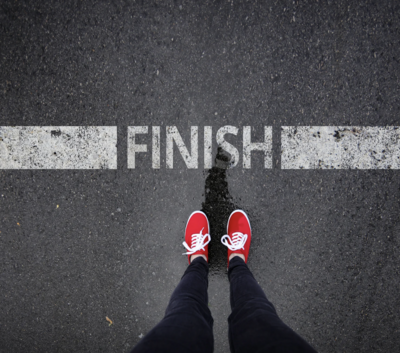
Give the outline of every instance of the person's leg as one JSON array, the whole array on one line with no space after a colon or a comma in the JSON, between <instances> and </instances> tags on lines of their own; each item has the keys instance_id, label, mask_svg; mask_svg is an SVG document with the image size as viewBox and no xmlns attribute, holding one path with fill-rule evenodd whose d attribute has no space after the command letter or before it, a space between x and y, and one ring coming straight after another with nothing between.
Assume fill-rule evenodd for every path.
<instances>
[{"instance_id":1,"label":"person's leg","mask_svg":"<svg viewBox=\"0 0 400 353\"><path fill-rule=\"evenodd\" d=\"M133 349L131 353L140 353L147 352L151 353L168 352L178 353L183 352L192 352L207 353L212 352L214 343L212 330L213 326L213 320L208 305L208 244L210 240L208 219L202 211L195 211L190 216L186 225L184 246L187 250L189 265L176 289L172 295L164 317L161 322L152 329Z\"/></svg>"},{"instance_id":2,"label":"person's leg","mask_svg":"<svg viewBox=\"0 0 400 353\"><path fill-rule=\"evenodd\" d=\"M236 256L230 260L228 274L230 282L230 296L232 312L228 319L229 325L229 342L232 353L237 353L244 352L248 353L259 352L316 352L309 344L285 324L282 321L278 316L274 307L268 299L248 268L245 262L240 257Z\"/></svg>"},{"instance_id":3,"label":"person's leg","mask_svg":"<svg viewBox=\"0 0 400 353\"><path fill-rule=\"evenodd\" d=\"M229 342L232 353L279 352L316 352L309 344L280 320L272 303L268 301L267 297L252 275L246 264L249 252L251 240L251 231L250 222L245 212L236 209L231 215L228 221L227 234L221 238L221 242L228 247L228 257L229 269L228 274L230 282L230 296L232 312L228 319L229 325Z\"/></svg>"},{"instance_id":4,"label":"person's leg","mask_svg":"<svg viewBox=\"0 0 400 353\"><path fill-rule=\"evenodd\" d=\"M203 353L212 352L214 343L212 334L213 320L208 305L208 296L207 292L208 282L208 263L201 257L194 260L188 267L179 284L172 295L164 317L161 322L150 331L137 345L131 353L146 352L156 353L161 352L199 352Z\"/></svg>"}]
</instances>

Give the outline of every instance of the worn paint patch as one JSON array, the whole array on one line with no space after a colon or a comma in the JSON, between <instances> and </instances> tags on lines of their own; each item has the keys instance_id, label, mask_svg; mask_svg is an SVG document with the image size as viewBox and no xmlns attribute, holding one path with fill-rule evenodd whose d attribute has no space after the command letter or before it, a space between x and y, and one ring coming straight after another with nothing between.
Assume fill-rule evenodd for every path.
<instances>
[{"instance_id":1,"label":"worn paint patch","mask_svg":"<svg viewBox=\"0 0 400 353\"><path fill-rule=\"evenodd\" d=\"M381 127L355 127L333 126L286 126L282 128L281 143L281 163L282 169L400 169L400 127L395 126Z\"/></svg>"},{"instance_id":2,"label":"worn paint patch","mask_svg":"<svg viewBox=\"0 0 400 353\"><path fill-rule=\"evenodd\" d=\"M4 126L0 128L0 169L117 169L117 128L109 126L19 126L14 127Z\"/></svg>"}]
</instances>

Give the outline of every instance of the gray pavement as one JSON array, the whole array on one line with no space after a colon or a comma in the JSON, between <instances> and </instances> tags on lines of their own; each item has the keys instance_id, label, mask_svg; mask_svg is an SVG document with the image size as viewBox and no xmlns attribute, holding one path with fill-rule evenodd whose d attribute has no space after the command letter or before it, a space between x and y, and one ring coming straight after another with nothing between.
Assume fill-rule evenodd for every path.
<instances>
[{"instance_id":1,"label":"gray pavement","mask_svg":"<svg viewBox=\"0 0 400 353\"><path fill-rule=\"evenodd\" d=\"M224 232L228 215L235 208L245 209L252 223L253 237L249 266L283 320L321 352L397 352L400 345L399 321L400 294L399 269L400 203L399 170L281 170L280 165L280 126L315 125L372 126L399 125L400 103L400 7L397 1L122 1L108 2L0 1L0 126L118 126L118 170L0 170L0 309L0 352L126 352L162 318L170 296L188 264L182 244L186 221L192 210L203 209L210 219L213 242L210 261L209 304L214 317L215 352L228 352L229 284L226 275L226 254L218 242ZM138 154L136 169L127 169L127 126L151 126L177 126L187 146L190 140L190 126L212 126L214 133L225 124L239 127L239 134L228 139L241 151L241 128L247 124L254 128L254 140L262 139L263 126L273 126L273 169L263 169L263 154L254 151L251 169L223 169L225 153L218 153L218 163L210 170L203 170L202 139L200 135L199 169L188 169L176 149L173 170L165 167L165 134L161 138L161 169L151 168L151 152ZM151 134L141 136L141 141L151 147Z\"/></svg>"}]
</instances>

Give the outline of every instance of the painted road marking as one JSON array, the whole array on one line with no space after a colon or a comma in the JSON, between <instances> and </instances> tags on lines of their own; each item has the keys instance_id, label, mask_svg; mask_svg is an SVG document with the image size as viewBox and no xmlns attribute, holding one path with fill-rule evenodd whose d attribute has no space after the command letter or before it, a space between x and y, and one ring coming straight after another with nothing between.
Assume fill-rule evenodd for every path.
<instances>
[{"instance_id":1,"label":"painted road marking","mask_svg":"<svg viewBox=\"0 0 400 353\"><path fill-rule=\"evenodd\" d=\"M178 129L176 126L167 126L165 131L166 141L166 169L174 169L174 146L176 146L188 169L197 169L199 166L199 126L190 126L190 152L186 146ZM272 169L272 126L264 126L264 142L251 142L251 126L243 126L243 168L247 169L251 169L251 155L253 151L259 151L264 153L264 168L268 169ZM136 135L143 134L148 134L150 130L148 126L128 126L128 168L136 169L136 154L149 151L147 144L136 144ZM231 169L239 164L240 157L240 152L235 146L225 140L225 135L229 134L237 136L240 130L238 127L228 125L222 127L217 130L215 138L218 146L230 154L231 158L228 164ZM213 150L213 128L210 126L204 126L204 169L211 169L213 160L212 152ZM160 126L152 126L152 166L155 170L161 168L160 157L161 150L160 149L161 131Z\"/></svg>"},{"instance_id":2,"label":"painted road marking","mask_svg":"<svg viewBox=\"0 0 400 353\"><path fill-rule=\"evenodd\" d=\"M400 127L396 126L385 127L331 126L286 126L282 128L281 143L281 169L400 169Z\"/></svg>"},{"instance_id":3,"label":"painted road marking","mask_svg":"<svg viewBox=\"0 0 400 353\"><path fill-rule=\"evenodd\" d=\"M284 126L281 132L281 169L400 169L400 127L395 126L385 127L304 126ZM3 126L0 130L0 169L117 169L117 126L111 126L21 126L17 127ZM239 165L241 153L235 145L242 136L243 146L242 155L244 169L250 169L252 152L264 153L264 168L268 169L272 168L272 126L264 126L264 141L251 142L252 126L237 127L228 125L215 130L210 126L191 126L186 133L190 132L190 140L187 148L176 126L167 126L165 129L159 126L128 126L128 168L135 168L136 153L146 152L151 148L152 169L162 169L161 160L161 139L166 138L166 152L165 167L171 170L174 166L174 150L179 153L188 169L197 169L199 165L199 134L203 129L204 137L204 169L210 169L213 165L213 142L229 153L231 159L228 164L231 168ZM152 137L150 146L136 143L136 135L150 133ZM233 144L226 141L226 135L232 135L237 138L229 139Z\"/></svg>"},{"instance_id":4,"label":"painted road marking","mask_svg":"<svg viewBox=\"0 0 400 353\"><path fill-rule=\"evenodd\" d=\"M174 152L173 154L174 141L182 157L188 169L198 169L198 126L191 126L191 154L187 149L179 132L176 126L168 126L166 129L166 167L169 169L173 169L173 160Z\"/></svg>"},{"instance_id":5,"label":"painted road marking","mask_svg":"<svg viewBox=\"0 0 400 353\"><path fill-rule=\"evenodd\" d=\"M0 129L0 169L117 169L117 126L18 126L12 127L3 125Z\"/></svg>"},{"instance_id":6,"label":"painted road marking","mask_svg":"<svg viewBox=\"0 0 400 353\"><path fill-rule=\"evenodd\" d=\"M128 126L128 158L127 160L128 168L136 168L136 153L143 152L147 152L147 145L143 144L136 144L136 134L148 134L148 126ZM156 152L153 148L153 169L156 165L157 167L160 157L158 153L157 157L157 151L159 154L160 149L159 150L159 143ZM153 136L153 145L155 139ZM155 132L153 129L153 133Z\"/></svg>"},{"instance_id":7,"label":"painted road marking","mask_svg":"<svg viewBox=\"0 0 400 353\"><path fill-rule=\"evenodd\" d=\"M243 126L243 168L247 169L251 169L251 151L264 151L264 169L272 169L272 126L264 126L264 142L251 142L251 126Z\"/></svg>"}]
</instances>

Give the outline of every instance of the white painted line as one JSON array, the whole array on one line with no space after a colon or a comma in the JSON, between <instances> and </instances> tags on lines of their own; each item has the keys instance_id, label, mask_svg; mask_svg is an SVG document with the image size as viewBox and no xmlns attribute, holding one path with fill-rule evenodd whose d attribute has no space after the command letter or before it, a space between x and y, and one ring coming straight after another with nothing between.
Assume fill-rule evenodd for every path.
<instances>
[{"instance_id":1,"label":"white painted line","mask_svg":"<svg viewBox=\"0 0 400 353\"><path fill-rule=\"evenodd\" d=\"M286 126L282 128L281 143L281 169L400 169L400 126L376 127L342 126Z\"/></svg>"},{"instance_id":2,"label":"white painted line","mask_svg":"<svg viewBox=\"0 0 400 353\"><path fill-rule=\"evenodd\" d=\"M117 169L117 126L18 126L12 127L3 125L0 129L0 169Z\"/></svg>"}]
</instances>

